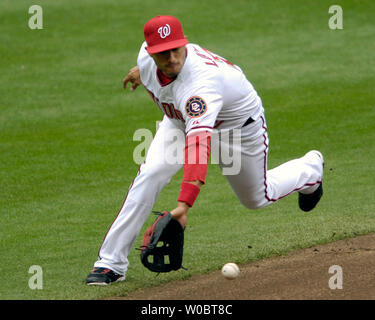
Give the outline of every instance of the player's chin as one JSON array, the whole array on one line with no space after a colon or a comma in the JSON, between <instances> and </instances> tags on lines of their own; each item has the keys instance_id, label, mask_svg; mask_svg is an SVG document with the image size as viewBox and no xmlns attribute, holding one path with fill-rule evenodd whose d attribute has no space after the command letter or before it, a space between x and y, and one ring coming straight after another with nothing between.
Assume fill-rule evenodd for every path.
<instances>
[{"instance_id":1,"label":"player's chin","mask_svg":"<svg viewBox=\"0 0 375 320\"><path fill-rule=\"evenodd\" d=\"M179 74L181 69L180 66L175 66L167 68L165 73L168 77L172 78L177 77L178 73Z\"/></svg>"},{"instance_id":2,"label":"player's chin","mask_svg":"<svg viewBox=\"0 0 375 320\"><path fill-rule=\"evenodd\" d=\"M177 77L179 73L172 73L167 76L170 78L176 78Z\"/></svg>"},{"instance_id":3,"label":"player's chin","mask_svg":"<svg viewBox=\"0 0 375 320\"><path fill-rule=\"evenodd\" d=\"M176 76L180 73L178 72L168 72L167 74L166 72L166 76L170 78L173 78L178 77Z\"/></svg>"}]
</instances>

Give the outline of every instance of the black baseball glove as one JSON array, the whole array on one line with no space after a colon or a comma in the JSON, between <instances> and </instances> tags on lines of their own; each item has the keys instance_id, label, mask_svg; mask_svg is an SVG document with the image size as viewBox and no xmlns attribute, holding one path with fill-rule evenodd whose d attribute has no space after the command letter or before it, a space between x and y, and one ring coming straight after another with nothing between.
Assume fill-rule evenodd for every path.
<instances>
[{"instance_id":1,"label":"black baseball glove","mask_svg":"<svg viewBox=\"0 0 375 320\"><path fill-rule=\"evenodd\" d=\"M165 211L162 213L157 213L159 216L153 224L145 232L141 247L141 261L145 267L154 272L168 272L182 268L183 249L184 241L184 230L180 223L175 219L172 216L169 212Z\"/></svg>"}]
</instances>

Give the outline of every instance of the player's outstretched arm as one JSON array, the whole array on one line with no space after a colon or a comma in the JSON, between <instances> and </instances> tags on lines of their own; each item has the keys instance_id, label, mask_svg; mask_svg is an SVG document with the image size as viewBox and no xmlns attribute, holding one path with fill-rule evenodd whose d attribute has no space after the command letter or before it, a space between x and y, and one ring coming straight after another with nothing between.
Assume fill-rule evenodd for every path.
<instances>
[{"instance_id":1,"label":"player's outstretched arm","mask_svg":"<svg viewBox=\"0 0 375 320\"><path fill-rule=\"evenodd\" d=\"M196 133L193 133L187 136L185 146L184 175L178 200L178 203L176 208L170 212L173 218L177 219L184 228L187 221L187 213L190 207L192 207L200 191L201 186L204 184L207 172L208 162L210 151L211 132L205 131ZM197 154L198 156L198 162L197 159Z\"/></svg>"},{"instance_id":2,"label":"player's outstretched arm","mask_svg":"<svg viewBox=\"0 0 375 320\"><path fill-rule=\"evenodd\" d=\"M125 90L129 81L130 83L131 81L132 85L129 91L134 91L140 84L141 86L140 72L138 66L136 66L131 69L130 70L128 74L124 79L123 82L123 86Z\"/></svg>"}]
</instances>

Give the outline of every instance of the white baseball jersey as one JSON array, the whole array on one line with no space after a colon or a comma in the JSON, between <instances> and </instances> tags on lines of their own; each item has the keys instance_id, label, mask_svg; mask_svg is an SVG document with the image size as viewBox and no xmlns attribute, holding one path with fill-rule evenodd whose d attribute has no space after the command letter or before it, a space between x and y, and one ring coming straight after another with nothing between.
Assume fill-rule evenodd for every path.
<instances>
[{"instance_id":1,"label":"white baseball jersey","mask_svg":"<svg viewBox=\"0 0 375 320\"><path fill-rule=\"evenodd\" d=\"M120 212L111 226L99 251L99 258L93 266L108 268L121 275L126 274L129 264L128 255L139 233L155 204L157 198L162 189L181 168L182 164L178 162L170 163L165 159L165 154L159 150L167 150L174 142L170 139L170 131L176 126L188 133L202 130L241 128L250 115L255 121L241 129L240 165L238 173L226 175L228 182L243 205L251 209L259 209L275 202L296 191L309 194L315 191L322 182L323 172L323 157L316 151L309 152L304 156L284 163L270 170L267 169L268 141L267 127L260 98L239 67L232 65L224 59L209 52L195 44L188 44L186 61L181 71L175 80L164 86L158 80L156 64L146 51L144 42L137 59L142 82L160 108L166 115L159 127L148 151L145 163L140 166L138 173L129 189L128 193ZM185 137L177 136L182 147ZM218 162L222 168L227 164ZM220 143L218 138L213 143Z\"/></svg>"},{"instance_id":2,"label":"white baseball jersey","mask_svg":"<svg viewBox=\"0 0 375 320\"><path fill-rule=\"evenodd\" d=\"M176 79L167 85L162 85L157 76L157 67L153 59L146 51L146 42L144 42L140 50L137 61L140 72L141 81L159 107L177 126L188 134L193 130L206 130L210 131L214 128L223 129L229 129L241 127L250 116L255 120L262 114L263 110L261 100L257 93L240 68L232 64L225 59L212 53L196 44L187 44L187 56L184 64Z\"/></svg>"}]
</instances>

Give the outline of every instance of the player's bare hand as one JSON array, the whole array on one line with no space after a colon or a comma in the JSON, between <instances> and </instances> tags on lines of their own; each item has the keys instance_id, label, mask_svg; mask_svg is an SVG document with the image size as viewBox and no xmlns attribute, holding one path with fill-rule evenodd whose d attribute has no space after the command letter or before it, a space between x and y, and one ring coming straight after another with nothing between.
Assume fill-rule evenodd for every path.
<instances>
[{"instance_id":1,"label":"player's bare hand","mask_svg":"<svg viewBox=\"0 0 375 320\"><path fill-rule=\"evenodd\" d=\"M128 74L124 79L123 82L123 86L125 90L129 81L132 85L130 89L130 91L133 91L141 84L140 73L138 66L136 66L131 69L130 70Z\"/></svg>"},{"instance_id":2,"label":"player's bare hand","mask_svg":"<svg viewBox=\"0 0 375 320\"><path fill-rule=\"evenodd\" d=\"M183 228L184 226L185 228L187 221L187 213L189 209L189 207L186 203L182 202L178 202L178 206L173 210L170 212L173 218L179 221Z\"/></svg>"}]
</instances>

